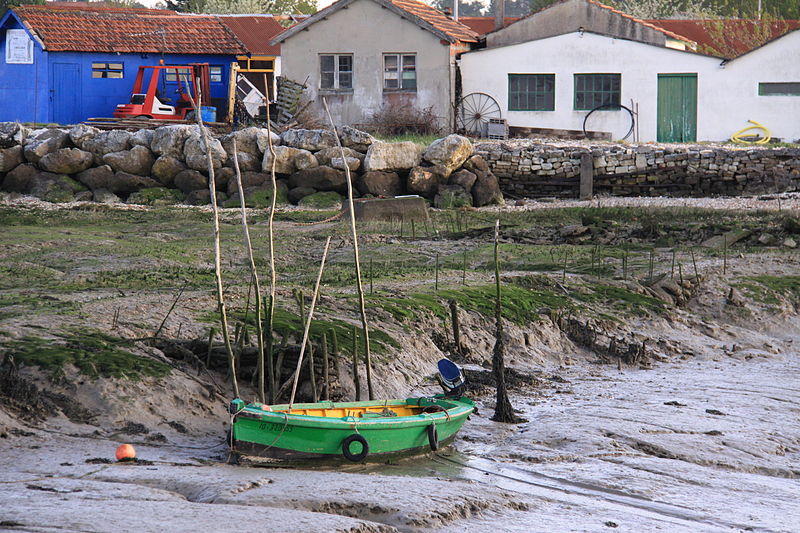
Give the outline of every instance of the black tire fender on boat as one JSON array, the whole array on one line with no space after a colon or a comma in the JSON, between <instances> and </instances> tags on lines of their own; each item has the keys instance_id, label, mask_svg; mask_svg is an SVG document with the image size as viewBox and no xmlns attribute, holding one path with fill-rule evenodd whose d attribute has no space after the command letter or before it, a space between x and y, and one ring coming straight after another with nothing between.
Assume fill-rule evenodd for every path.
<instances>
[{"instance_id":1,"label":"black tire fender on boat","mask_svg":"<svg viewBox=\"0 0 800 533\"><path fill-rule=\"evenodd\" d=\"M439 447L438 432L435 423L431 423L427 428L427 433L430 447L432 451L437 451Z\"/></svg>"},{"instance_id":2,"label":"black tire fender on boat","mask_svg":"<svg viewBox=\"0 0 800 533\"><path fill-rule=\"evenodd\" d=\"M369 452L369 447L365 438L359 434L355 433L345 438L342 444L342 452L345 458L353 462L359 462L366 458ZM362 446L362 451L356 455L350 451L350 445L354 442L359 442Z\"/></svg>"}]
</instances>

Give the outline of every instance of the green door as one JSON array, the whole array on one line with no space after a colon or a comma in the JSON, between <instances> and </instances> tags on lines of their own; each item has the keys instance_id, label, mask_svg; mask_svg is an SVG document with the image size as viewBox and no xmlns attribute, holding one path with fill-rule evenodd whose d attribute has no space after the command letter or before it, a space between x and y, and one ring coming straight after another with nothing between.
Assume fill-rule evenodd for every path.
<instances>
[{"instance_id":1,"label":"green door","mask_svg":"<svg viewBox=\"0 0 800 533\"><path fill-rule=\"evenodd\" d=\"M658 74L657 119L657 142L696 142L697 110L697 74Z\"/></svg>"}]
</instances>

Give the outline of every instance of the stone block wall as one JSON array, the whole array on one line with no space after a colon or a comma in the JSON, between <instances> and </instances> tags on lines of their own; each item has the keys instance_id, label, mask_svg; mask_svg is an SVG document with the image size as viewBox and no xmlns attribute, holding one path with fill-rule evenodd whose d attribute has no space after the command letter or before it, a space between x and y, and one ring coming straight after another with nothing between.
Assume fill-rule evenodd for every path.
<instances>
[{"instance_id":1,"label":"stone block wall","mask_svg":"<svg viewBox=\"0 0 800 533\"><path fill-rule=\"evenodd\" d=\"M481 142L475 146L476 154L481 155L498 178L503 192L516 197L577 197L579 188L581 156L589 152L593 160L595 193L608 193L613 195L672 196L737 196L800 190L800 149L723 146L620 145L616 144L587 146L539 144L533 141Z\"/></svg>"}]
</instances>

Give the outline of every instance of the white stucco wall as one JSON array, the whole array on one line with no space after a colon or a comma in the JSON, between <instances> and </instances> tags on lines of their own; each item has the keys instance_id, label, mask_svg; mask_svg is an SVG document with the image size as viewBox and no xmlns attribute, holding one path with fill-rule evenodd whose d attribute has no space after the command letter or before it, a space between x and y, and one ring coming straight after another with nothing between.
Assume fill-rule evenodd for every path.
<instances>
[{"instance_id":1,"label":"white stucco wall","mask_svg":"<svg viewBox=\"0 0 800 533\"><path fill-rule=\"evenodd\" d=\"M513 126L580 130L587 112L573 110L574 73L621 73L621 104L629 106L632 99L639 104L639 132L641 141L656 141L658 74L681 73L697 73L698 84L697 140L723 141L753 118L768 126L775 136L788 140L800 139L800 97L758 96L758 81L800 81L800 32L796 32L723 66L721 59L594 34L578 32L510 46L475 51L461 55L462 93L485 92L498 101L504 118ZM508 111L508 77L509 73L555 73L555 111ZM599 111L590 118L590 129L611 132L614 139L619 139L626 133L629 120L626 111Z\"/></svg>"},{"instance_id":2,"label":"white stucco wall","mask_svg":"<svg viewBox=\"0 0 800 533\"><path fill-rule=\"evenodd\" d=\"M325 96L335 121L340 124L355 124L368 122L370 116L381 108L387 98L413 102L418 109L432 108L444 127L450 122L450 71L451 57L449 44L442 44L439 37L370 0L358 0L286 39L281 45L282 73L291 79L302 82L308 78L308 95L318 110L322 110L321 96ZM383 53L416 53L417 93L383 93ZM349 92L320 90L319 54L353 54L353 90Z\"/></svg>"}]
</instances>

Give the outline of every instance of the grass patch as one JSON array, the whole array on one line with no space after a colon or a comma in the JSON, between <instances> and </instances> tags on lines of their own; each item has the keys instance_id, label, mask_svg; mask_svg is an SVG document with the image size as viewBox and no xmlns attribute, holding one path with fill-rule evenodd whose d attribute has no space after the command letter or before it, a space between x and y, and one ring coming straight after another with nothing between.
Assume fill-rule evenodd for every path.
<instances>
[{"instance_id":1,"label":"grass patch","mask_svg":"<svg viewBox=\"0 0 800 533\"><path fill-rule=\"evenodd\" d=\"M77 367L82 374L94 379L101 377L111 377L138 380L144 377L164 377L170 373L170 367L159 361L134 354L119 347L130 342L95 331L77 330L55 334L56 340L27 336L8 345L8 353L14 355L17 361L28 365L37 366L50 371L55 375L61 374L65 364L71 364Z\"/></svg>"},{"instance_id":2,"label":"grass patch","mask_svg":"<svg viewBox=\"0 0 800 533\"><path fill-rule=\"evenodd\" d=\"M773 305L780 303L778 295L782 295L794 299L800 299L800 276L773 276L764 275L758 276L747 277L745 281L736 284L735 286L744 292L746 296L756 301Z\"/></svg>"},{"instance_id":3,"label":"grass patch","mask_svg":"<svg viewBox=\"0 0 800 533\"><path fill-rule=\"evenodd\" d=\"M626 315L647 314L651 312L660 313L666 310L665 303L656 298L620 287L607 285L594 285L589 288L591 292L587 293L574 293L575 299L582 302L601 305L604 309L612 309Z\"/></svg>"}]
</instances>

